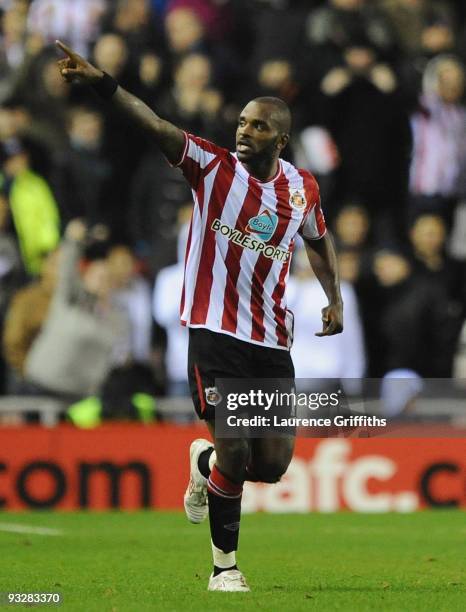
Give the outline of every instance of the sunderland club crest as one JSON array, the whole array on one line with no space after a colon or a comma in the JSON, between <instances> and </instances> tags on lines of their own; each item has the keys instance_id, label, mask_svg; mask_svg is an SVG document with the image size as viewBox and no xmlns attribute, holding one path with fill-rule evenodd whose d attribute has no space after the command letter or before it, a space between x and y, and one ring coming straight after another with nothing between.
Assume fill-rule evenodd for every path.
<instances>
[{"instance_id":1,"label":"sunderland club crest","mask_svg":"<svg viewBox=\"0 0 466 612\"><path fill-rule=\"evenodd\" d=\"M208 387L210 388L205 388L205 393L206 401L209 405L216 406L222 401L222 397L217 388L218 387Z\"/></svg>"},{"instance_id":2,"label":"sunderland club crest","mask_svg":"<svg viewBox=\"0 0 466 612\"><path fill-rule=\"evenodd\" d=\"M303 190L296 190L290 193L290 205L294 208L301 211L302 210L306 207L307 202L306 201L305 195Z\"/></svg>"}]
</instances>

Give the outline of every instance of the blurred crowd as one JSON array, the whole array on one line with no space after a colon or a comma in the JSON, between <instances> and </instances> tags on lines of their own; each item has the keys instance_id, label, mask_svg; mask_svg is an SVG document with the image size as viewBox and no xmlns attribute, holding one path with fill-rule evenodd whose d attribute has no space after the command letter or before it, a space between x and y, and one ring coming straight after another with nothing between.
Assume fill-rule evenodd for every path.
<instances>
[{"instance_id":1,"label":"blurred crowd","mask_svg":"<svg viewBox=\"0 0 466 612\"><path fill-rule=\"evenodd\" d=\"M339 338L315 339L325 298L298 248L288 296L296 317L294 357L298 377L381 377L396 370L409 370L422 377L452 377L466 312L466 111L465 102L466 4L458 0L0 0L0 316L3 344L0 384L3 394L53 394L74 401L98 392L114 371L127 373L129 398L134 391L173 395L186 395L186 330L178 326L178 304L182 280L182 263L192 196L179 170L171 168L143 134L86 86L65 84L56 68L58 54L52 43L59 38L106 71L163 116L183 128L233 150L238 112L250 98L260 95L276 95L287 101L293 112L293 134L285 157L316 174L320 184L324 211L338 248L346 313L345 331Z\"/></svg>"}]
</instances>

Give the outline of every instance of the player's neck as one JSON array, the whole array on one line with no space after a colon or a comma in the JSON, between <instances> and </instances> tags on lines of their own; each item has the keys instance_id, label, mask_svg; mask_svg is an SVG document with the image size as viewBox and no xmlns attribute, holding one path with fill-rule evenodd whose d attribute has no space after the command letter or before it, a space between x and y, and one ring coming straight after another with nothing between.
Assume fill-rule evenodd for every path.
<instances>
[{"instance_id":1,"label":"player's neck","mask_svg":"<svg viewBox=\"0 0 466 612\"><path fill-rule=\"evenodd\" d=\"M267 182L273 179L277 175L279 168L279 163L278 158L274 158L271 160L260 160L247 162L243 162L243 165L251 176L256 179L262 182Z\"/></svg>"}]
</instances>

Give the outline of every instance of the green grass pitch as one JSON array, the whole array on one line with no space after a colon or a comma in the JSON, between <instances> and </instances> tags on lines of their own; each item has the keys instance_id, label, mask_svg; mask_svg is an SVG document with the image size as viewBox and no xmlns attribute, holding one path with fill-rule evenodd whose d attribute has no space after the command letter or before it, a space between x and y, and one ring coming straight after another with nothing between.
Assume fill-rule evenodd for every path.
<instances>
[{"instance_id":1,"label":"green grass pitch","mask_svg":"<svg viewBox=\"0 0 466 612\"><path fill-rule=\"evenodd\" d=\"M31 592L61 592L64 598L60 610L109 612L238 610L289 611L313 610L324 611L418 611L449 612L466 610L466 516L465 512L443 511L401 515L397 514L367 515L345 513L324 515L247 515L243 517L238 561L252 588L252 593L207 593L206 588L211 566L208 524L189 525L182 513L145 512L71 513L3 513L0 517L0 591ZM10 524L58 529L62 532L55 536L5 532ZM3 609L31 609L15 605Z\"/></svg>"}]
</instances>

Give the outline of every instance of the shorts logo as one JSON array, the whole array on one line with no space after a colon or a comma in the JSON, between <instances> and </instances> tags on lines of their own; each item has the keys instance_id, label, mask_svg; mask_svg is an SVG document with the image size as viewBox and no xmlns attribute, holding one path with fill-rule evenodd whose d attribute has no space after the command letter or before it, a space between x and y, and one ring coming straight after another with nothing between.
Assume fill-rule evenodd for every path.
<instances>
[{"instance_id":1,"label":"shorts logo","mask_svg":"<svg viewBox=\"0 0 466 612\"><path fill-rule=\"evenodd\" d=\"M303 190L295 190L294 192L290 193L290 205L294 208L298 210L303 210L306 206L307 202L306 201L305 194Z\"/></svg>"},{"instance_id":2,"label":"shorts logo","mask_svg":"<svg viewBox=\"0 0 466 612\"><path fill-rule=\"evenodd\" d=\"M273 235L278 225L278 219L277 215L266 210L258 215L249 219L248 225L245 229L246 232L256 234L258 238L265 242L269 241Z\"/></svg>"},{"instance_id":3,"label":"shorts logo","mask_svg":"<svg viewBox=\"0 0 466 612\"><path fill-rule=\"evenodd\" d=\"M216 406L222 401L222 397L217 388L218 387L208 387L210 388L205 388L205 393L206 401L209 405Z\"/></svg>"}]
</instances>

